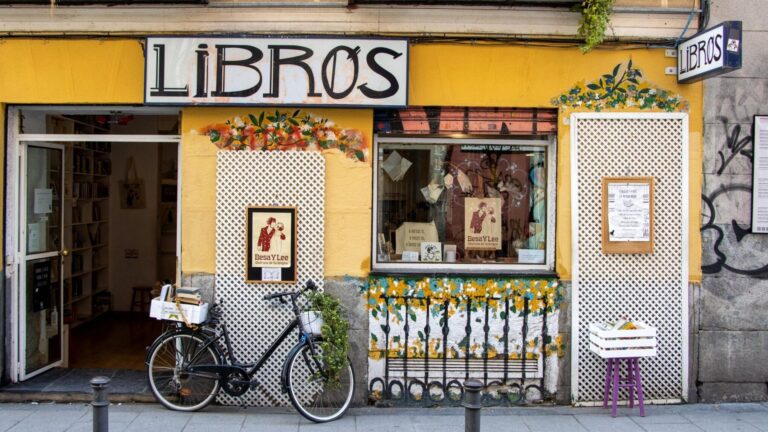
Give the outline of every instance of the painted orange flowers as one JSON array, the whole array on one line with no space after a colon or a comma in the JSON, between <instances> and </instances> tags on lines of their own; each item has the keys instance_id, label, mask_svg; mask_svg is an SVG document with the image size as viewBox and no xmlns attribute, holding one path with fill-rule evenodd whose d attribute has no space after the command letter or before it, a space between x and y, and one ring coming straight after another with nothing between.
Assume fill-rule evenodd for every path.
<instances>
[{"instance_id":1,"label":"painted orange flowers","mask_svg":"<svg viewBox=\"0 0 768 432\"><path fill-rule=\"evenodd\" d=\"M333 121L296 111L291 114L277 111L273 114L262 113L257 117L251 113L245 118L238 116L219 124L210 125L200 129L200 133L208 136L213 144L224 150L261 150L274 151L300 150L317 151L334 148L343 152L346 156L359 161L366 161L368 150L362 133L355 129L341 129Z\"/></svg>"}]
</instances>

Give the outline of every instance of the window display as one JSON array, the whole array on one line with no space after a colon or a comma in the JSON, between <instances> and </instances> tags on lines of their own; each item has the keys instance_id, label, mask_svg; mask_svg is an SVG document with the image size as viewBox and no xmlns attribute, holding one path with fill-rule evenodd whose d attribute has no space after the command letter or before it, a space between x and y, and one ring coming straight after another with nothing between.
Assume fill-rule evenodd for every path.
<instances>
[{"instance_id":1,"label":"window display","mask_svg":"<svg viewBox=\"0 0 768 432\"><path fill-rule=\"evenodd\" d=\"M548 174L551 154L548 141L533 140L394 138L380 138L377 142L377 157L375 175L375 268L394 268L399 263L420 268L448 264L452 267L492 265L546 265L548 229L547 211L548 207Z\"/></svg>"}]
</instances>

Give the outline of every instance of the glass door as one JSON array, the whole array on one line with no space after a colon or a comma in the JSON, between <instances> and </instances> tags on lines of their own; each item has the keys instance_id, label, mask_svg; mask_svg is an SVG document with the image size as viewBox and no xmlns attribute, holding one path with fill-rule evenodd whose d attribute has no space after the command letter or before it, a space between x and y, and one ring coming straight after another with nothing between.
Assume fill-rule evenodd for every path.
<instances>
[{"instance_id":1,"label":"glass door","mask_svg":"<svg viewBox=\"0 0 768 432\"><path fill-rule=\"evenodd\" d=\"M19 316L21 380L25 379L43 372L62 363L63 345L62 317L63 313L63 262L68 254L63 237L64 211L64 146L58 144L21 142L20 216L20 233L22 258L21 265Z\"/></svg>"}]
</instances>

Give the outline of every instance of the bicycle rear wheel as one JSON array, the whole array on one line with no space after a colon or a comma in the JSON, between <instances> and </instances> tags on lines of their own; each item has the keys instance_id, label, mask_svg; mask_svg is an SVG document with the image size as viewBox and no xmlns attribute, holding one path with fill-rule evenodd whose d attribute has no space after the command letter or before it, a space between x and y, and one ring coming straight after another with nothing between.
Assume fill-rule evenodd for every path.
<instances>
[{"instance_id":1,"label":"bicycle rear wheel","mask_svg":"<svg viewBox=\"0 0 768 432\"><path fill-rule=\"evenodd\" d=\"M331 421L340 418L346 411L350 405L354 391L354 372L348 359L346 367L340 372L340 383L330 383L319 372L318 362L313 358L309 345L306 344L294 352L293 356L288 361L288 394L293 405L305 418L318 423ZM316 345L316 349L319 354L320 347Z\"/></svg>"},{"instance_id":2,"label":"bicycle rear wheel","mask_svg":"<svg viewBox=\"0 0 768 432\"><path fill-rule=\"evenodd\" d=\"M163 337L155 346L150 354L147 366L150 387L157 400L167 408L180 411L194 411L204 408L216 397L220 388L219 378L217 374L204 372L189 372L188 367L196 365L217 365L221 363L220 355L212 345L206 346L205 340L196 334L188 333L173 333Z\"/></svg>"}]
</instances>

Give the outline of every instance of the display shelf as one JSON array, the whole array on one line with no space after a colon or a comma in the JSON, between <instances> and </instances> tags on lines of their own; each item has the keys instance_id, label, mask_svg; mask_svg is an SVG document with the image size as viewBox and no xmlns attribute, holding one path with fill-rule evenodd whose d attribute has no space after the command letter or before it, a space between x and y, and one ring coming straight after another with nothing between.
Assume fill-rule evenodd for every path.
<instances>
[{"instance_id":1,"label":"display shelf","mask_svg":"<svg viewBox=\"0 0 768 432\"><path fill-rule=\"evenodd\" d=\"M65 309L70 310L70 324L74 327L89 321L107 310L103 304L96 306L89 299L108 291L109 275L108 259L108 232L109 206L101 203L109 199L110 190L111 161L110 156L111 146L107 143L70 143L66 145L64 173L65 177L64 199L67 203L64 222L66 243L71 246L72 258L65 261Z\"/></svg>"}]
</instances>

